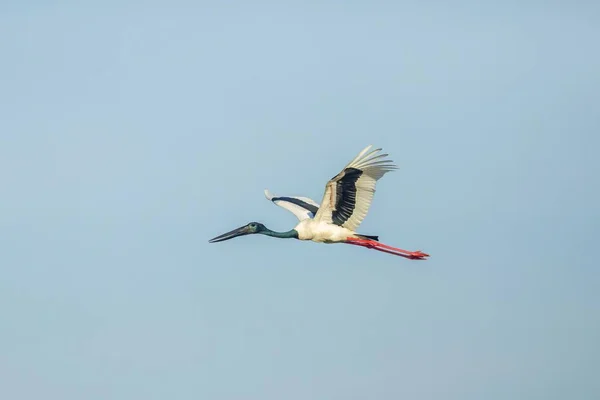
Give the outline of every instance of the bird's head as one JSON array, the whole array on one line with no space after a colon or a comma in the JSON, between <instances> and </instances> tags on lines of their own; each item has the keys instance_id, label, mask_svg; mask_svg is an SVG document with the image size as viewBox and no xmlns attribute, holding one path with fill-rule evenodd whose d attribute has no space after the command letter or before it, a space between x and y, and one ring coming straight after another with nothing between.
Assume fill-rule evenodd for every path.
<instances>
[{"instance_id":1,"label":"bird's head","mask_svg":"<svg viewBox=\"0 0 600 400\"><path fill-rule=\"evenodd\" d=\"M228 240L240 236L251 234L262 233L268 230L262 223L256 222L251 222L243 226L209 240L210 243L213 243Z\"/></svg>"}]
</instances>

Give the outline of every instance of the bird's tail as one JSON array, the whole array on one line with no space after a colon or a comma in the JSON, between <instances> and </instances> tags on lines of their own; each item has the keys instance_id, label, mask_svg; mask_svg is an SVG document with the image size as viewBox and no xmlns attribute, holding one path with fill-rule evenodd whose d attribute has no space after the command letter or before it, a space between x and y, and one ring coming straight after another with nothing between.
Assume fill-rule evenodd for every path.
<instances>
[{"instance_id":1,"label":"bird's tail","mask_svg":"<svg viewBox=\"0 0 600 400\"><path fill-rule=\"evenodd\" d=\"M379 240L378 236L369 235L357 234L355 235L360 238L372 240L376 241L380 241Z\"/></svg>"}]
</instances>

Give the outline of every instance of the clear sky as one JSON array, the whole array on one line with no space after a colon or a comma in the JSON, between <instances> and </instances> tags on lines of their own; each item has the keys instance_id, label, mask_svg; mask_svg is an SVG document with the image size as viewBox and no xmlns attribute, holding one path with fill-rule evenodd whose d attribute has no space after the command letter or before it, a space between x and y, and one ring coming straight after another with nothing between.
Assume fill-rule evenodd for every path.
<instances>
[{"instance_id":1,"label":"clear sky","mask_svg":"<svg viewBox=\"0 0 600 400\"><path fill-rule=\"evenodd\" d=\"M114 1L94 3L14 1L0 5L0 399L126 399L451 399L600 399L600 271L596 253L600 234L600 51L600 7L590 2L453 2L452 6L427 2L154 2ZM304 195L320 201L326 181L368 144L383 148L401 168L380 180L371 210L359 230L391 245L430 253L429 261L417 262L354 246L316 244L254 235L211 245L208 239L254 220L280 232L296 225L294 216L264 199L265 187L279 195Z\"/></svg>"}]
</instances>

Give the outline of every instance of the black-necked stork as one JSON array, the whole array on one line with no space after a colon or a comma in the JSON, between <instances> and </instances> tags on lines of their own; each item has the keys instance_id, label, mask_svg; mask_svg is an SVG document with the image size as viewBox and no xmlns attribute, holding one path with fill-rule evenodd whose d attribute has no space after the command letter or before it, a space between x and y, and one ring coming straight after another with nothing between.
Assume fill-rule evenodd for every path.
<instances>
[{"instance_id":1,"label":"black-necked stork","mask_svg":"<svg viewBox=\"0 0 600 400\"><path fill-rule=\"evenodd\" d=\"M274 196L266 189L265 196L275 204L291 212L299 219L299 223L292 230L285 232L276 232L257 222L253 222L229 232L211 239L210 243L218 242L249 234L261 234L278 238L293 238L301 240L309 240L320 243L346 243L370 248L411 259L423 260L430 255L419 251L408 251L386 245L379 242L378 236L359 234L356 230L368 212L375 190L376 183L384 174L398 168L390 160L383 159L389 154L379 154L381 148L370 151L371 144L364 149L334 177L326 184L324 196L320 205L308 197L288 196L283 197Z\"/></svg>"}]
</instances>

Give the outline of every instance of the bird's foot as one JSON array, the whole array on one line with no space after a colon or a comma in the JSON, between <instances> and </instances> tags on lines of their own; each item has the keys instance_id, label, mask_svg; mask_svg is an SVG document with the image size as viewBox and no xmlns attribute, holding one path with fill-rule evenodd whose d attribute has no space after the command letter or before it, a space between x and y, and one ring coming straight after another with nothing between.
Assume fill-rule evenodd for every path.
<instances>
[{"instance_id":1,"label":"bird's foot","mask_svg":"<svg viewBox=\"0 0 600 400\"><path fill-rule=\"evenodd\" d=\"M427 257L429 257L429 255L418 250L419 251L409 252L409 258L414 259L424 259Z\"/></svg>"}]
</instances>

